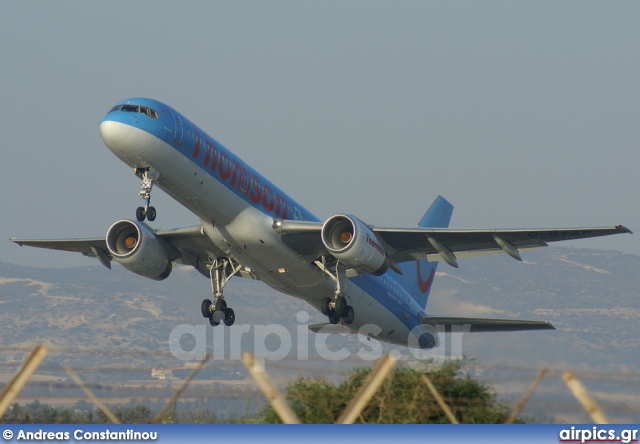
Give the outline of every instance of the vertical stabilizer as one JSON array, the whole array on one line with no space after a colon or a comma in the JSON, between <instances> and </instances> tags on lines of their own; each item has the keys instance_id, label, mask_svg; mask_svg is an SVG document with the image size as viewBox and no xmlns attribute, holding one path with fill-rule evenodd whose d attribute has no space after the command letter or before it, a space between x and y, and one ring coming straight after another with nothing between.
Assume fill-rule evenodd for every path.
<instances>
[{"instance_id":1,"label":"vertical stabilizer","mask_svg":"<svg viewBox=\"0 0 640 444\"><path fill-rule=\"evenodd\" d=\"M421 307L425 309L435 275L438 262L429 262L425 259L417 261L406 262L399 265L404 275L395 277ZM441 196L438 196L424 215L418 224L418 228L447 228L451 218L453 207L448 201Z\"/></svg>"}]
</instances>

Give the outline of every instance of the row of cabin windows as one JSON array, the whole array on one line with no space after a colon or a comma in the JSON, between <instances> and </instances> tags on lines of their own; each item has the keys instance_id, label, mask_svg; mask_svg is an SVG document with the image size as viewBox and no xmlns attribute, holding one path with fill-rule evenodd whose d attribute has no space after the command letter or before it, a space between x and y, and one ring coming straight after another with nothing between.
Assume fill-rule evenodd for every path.
<instances>
[{"instance_id":1,"label":"row of cabin windows","mask_svg":"<svg viewBox=\"0 0 640 444\"><path fill-rule=\"evenodd\" d=\"M122 111L127 112L131 112L143 114L151 118L158 119L159 117L158 113L153 109L143 106L134 105L128 104L124 104L120 105L116 105L108 112Z\"/></svg>"}]
</instances>

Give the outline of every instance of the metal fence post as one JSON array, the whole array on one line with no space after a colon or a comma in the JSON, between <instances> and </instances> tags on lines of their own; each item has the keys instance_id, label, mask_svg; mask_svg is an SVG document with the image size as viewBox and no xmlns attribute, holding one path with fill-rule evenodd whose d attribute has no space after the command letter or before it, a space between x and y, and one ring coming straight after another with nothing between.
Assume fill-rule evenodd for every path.
<instances>
[{"instance_id":1,"label":"metal fence post","mask_svg":"<svg viewBox=\"0 0 640 444\"><path fill-rule=\"evenodd\" d=\"M298 418L286 402L284 398L273 385L264 371L264 368L257 368L254 355L250 353L244 353L242 357L242 361L245 366L260 388L269 402L281 419L286 424L299 424L300 422Z\"/></svg>"},{"instance_id":2,"label":"metal fence post","mask_svg":"<svg viewBox=\"0 0 640 444\"><path fill-rule=\"evenodd\" d=\"M384 380L394 367L396 359L389 354L387 354L379 360L374 368L365 380L353 399L349 403L343 412L335 423L342 424L352 424L367 404Z\"/></svg>"},{"instance_id":3,"label":"metal fence post","mask_svg":"<svg viewBox=\"0 0 640 444\"><path fill-rule=\"evenodd\" d=\"M586 389L571 371L566 371L563 375L563 379L573 394L590 416L595 423L602 424L609 424L609 420L605 414L595 401L591 397Z\"/></svg>"},{"instance_id":4,"label":"metal fence post","mask_svg":"<svg viewBox=\"0 0 640 444\"><path fill-rule=\"evenodd\" d=\"M0 417L2 417L9 406L37 368L45 357L47 353L46 348L42 345L37 345L27 359L23 363L16 373L5 387L0 396Z\"/></svg>"}]
</instances>

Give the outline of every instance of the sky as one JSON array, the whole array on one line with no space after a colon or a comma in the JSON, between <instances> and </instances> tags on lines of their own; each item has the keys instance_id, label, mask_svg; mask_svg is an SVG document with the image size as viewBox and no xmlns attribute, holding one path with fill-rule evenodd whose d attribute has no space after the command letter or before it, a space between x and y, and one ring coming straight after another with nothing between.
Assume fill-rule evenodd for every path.
<instances>
[{"instance_id":1,"label":"sky","mask_svg":"<svg viewBox=\"0 0 640 444\"><path fill-rule=\"evenodd\" d=\"M4 238L63 238L103 236L115 220L135 217L140 180L106 148L99 135L99 121L114 104L128 97L151 97L173 106L321 219L346 211L375 226L413 227L439 193L455 204L452 228L530 228L611 226L621 224L639 232L640 144L640 2L384 1L137 1L88 2L63 0L55 2L5 2L0 19L0 132L2 139L0 170L0 235ZM96 263L79 255L21 247L0 242L0 261L42 267L69 267ZM154 229L197 224L197 218L156 188L151 199L159 214ZM639 234L563 243L569 246L640 253Z\"/></svg>"}]
</instances>

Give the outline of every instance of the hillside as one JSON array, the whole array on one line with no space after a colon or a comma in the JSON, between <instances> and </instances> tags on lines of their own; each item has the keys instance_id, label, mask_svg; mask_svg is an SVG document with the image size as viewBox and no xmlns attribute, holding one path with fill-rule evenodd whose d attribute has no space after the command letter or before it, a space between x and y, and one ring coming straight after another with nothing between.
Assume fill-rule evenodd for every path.
<instances>
[{"instance_id":1,"label":"hillside","mask_svg":"<svg viewBox=\"0 0 640 444\"><path fill-rule=\"evenodd\" d=\"M536 394L548 400L565 390L558 383L561 369L569 368L588 374L590 387L609 399L609 408L623 410L639 398L639 339L634 327L640 312L640 256L607 251L551 247L524 254L524 264L503 255L461 260L459 270L441 264L428 305L429 314L537 319L549 320L558 328L554 331L464 335L463 354L475 360L469 371L477 372L507 398L519 396L543 364L555 369ZM0 355L6 364L5 380L35 343L45 343L51 350L39 373L50 378L67 378L58 364L65 363L83 371L86 381L149 380L151 367L174 369L178 378L186 376L190 364L177 359L170 353L169 338L173 329L182 324L204 326L206 346L212 351L215 331L199 313L200 300L210 295L210 282L191 269L178 267L166 281L157 282L141 278L116 265L110 271L87 258L87 267L68 269L42 269L0 263ZM339 378L344 368L370 364L354 356L359 350L371 350L372 344L359 341L357 335L332 335L326 342L330 350L346 349L352 354L349 360L332 362L319 358L315 345L316 336L295 319L300 310L310 315L309 323L324 322L324 317L302 301L278 293L259 282L234 277L226 290L226 297L236 312L236 326L225 330L225 360L212 361L200 378L236 384L248 377L237 358L241 351L274 352L281 344L274 333L254 344L255 325L282 324L290 332L294 349L285 360L267 363L267 369L280 383L300 373ZM181 338L182 349L188 351L197 343L187 334ZM405 357L412 358L406 348L385 345L385 350L399 349ZM309 360L303 359L308 348Z\"/></svg>"}]
</instances>

